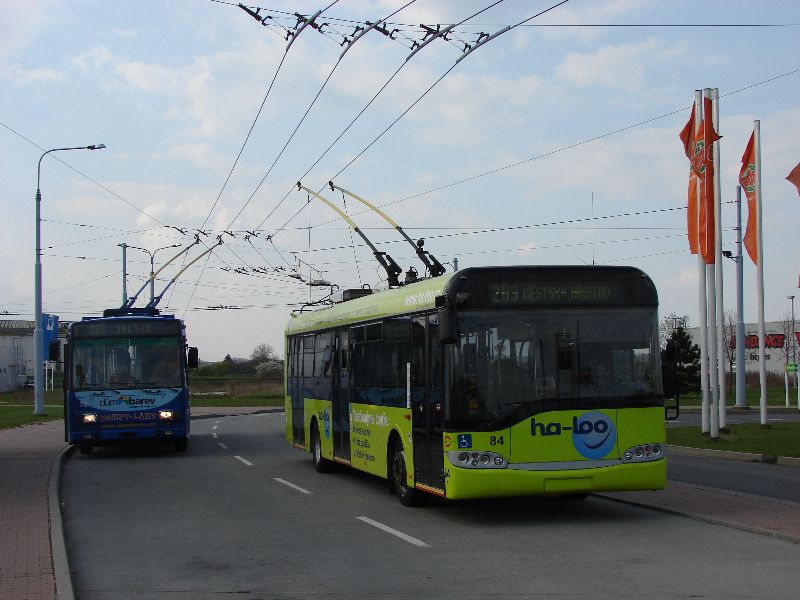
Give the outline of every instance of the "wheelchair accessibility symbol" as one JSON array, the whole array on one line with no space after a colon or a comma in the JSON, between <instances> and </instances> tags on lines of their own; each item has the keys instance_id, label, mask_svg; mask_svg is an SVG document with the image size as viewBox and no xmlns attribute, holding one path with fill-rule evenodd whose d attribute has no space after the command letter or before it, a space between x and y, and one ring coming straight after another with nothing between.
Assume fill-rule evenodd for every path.
<instances>
[{"instance_id":1,"label":"wheelchair accessibility symbol","mask_svg":"<svg viewBox=\"0 0 800 600\"><path fill-rule=\"evenodd\" d=\"M472 434L459 434L457 440L458 448L463 449L467 449L472 447Z\"/></svg>"}]
</instances>

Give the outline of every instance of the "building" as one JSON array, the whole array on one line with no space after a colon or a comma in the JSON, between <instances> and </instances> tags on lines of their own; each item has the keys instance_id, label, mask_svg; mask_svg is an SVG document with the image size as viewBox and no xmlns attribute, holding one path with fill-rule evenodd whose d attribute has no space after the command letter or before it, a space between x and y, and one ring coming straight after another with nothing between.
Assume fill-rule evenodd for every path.
<instances>
[{"instance_id":1,"label":"building","mask_svg":"<svg viewBox=\"0 0 800 600\"><path fill-rule=\"evenodd\" d=\"M25 386L27 382L33 378L34 370L33 354L34 321L22 320L0 320L0 391L4 391ZM62 353L69 323L59 323L58 330L58 337L62 345ZM62 362L55 365L56 370L61 370Z\"/></svg>"},{"instance_id":2,"label":"building","mask_svg":"<svg viewBox=\"0 0 800 600\"><path fill-rule=\"evenodd\" d=\"M770 373L783 374L787 363L795 362L795 357L800 358L800 339L797 331L792 335L792 323L788 321L775 321L765 323L765 357L766 371ZM759 354L758 323L754 324L745 324L745 372L759 372ZM735 335L731 334L726 341L726 346L734 350L725 352L724 360L726 371L730 371L731 362L735 365L735 350L736 342ZM695 344L699 344L699 327L686 329Z\"/></svg>"}]
</instances>

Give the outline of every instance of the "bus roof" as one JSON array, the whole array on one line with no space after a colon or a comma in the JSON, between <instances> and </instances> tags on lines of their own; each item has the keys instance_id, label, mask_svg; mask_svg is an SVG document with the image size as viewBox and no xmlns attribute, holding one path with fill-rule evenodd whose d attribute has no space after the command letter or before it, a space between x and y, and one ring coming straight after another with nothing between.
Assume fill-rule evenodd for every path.
<instances>
[{"instance_id":1,"label":"bus roof","mask_svg":"<svg viewBox=\"0 0 800 600\"><path fill-rule=\"evenodd\" d=\"M286 335L341 326L349 323L377 319L392 315L429 310L434 308L435 298L443 293L446 285L454 273L447 274L351 300L313 311L299 314L290 319L286 327Z\"/></svg>"},{"instance_id":2,"label":"bus roof","mask_svg":"<svg viewBox=\"0 0 800 600\"><path fill-rule=\"evenodd\" d=\"M366 296L310 312L298 314L289 320L286 327L286 335L339 327L352 323L381 319L393 315L412 313L435 309L435 298L444 294L450 296L460 292L472 293L472 306L510 307L514 305L561 306L615 305L658 306L656 287L644 272L634 267L622 266L560 265L524 265L522 266L474 267ZM494 285L520 285L520 302L495 302L491 300L492 287ZM529 292L526 298L521 292Z\"/></svg>"}]
</instances>

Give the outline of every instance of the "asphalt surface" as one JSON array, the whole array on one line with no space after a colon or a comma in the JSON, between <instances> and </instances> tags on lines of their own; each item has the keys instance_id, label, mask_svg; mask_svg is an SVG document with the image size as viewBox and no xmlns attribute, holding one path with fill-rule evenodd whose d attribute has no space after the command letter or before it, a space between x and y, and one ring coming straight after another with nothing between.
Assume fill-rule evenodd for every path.
<instances>
[{"instance_id":1,"label":"asphalt surface","mask_svg":"<svg viewBox=\"0 0 800 600\"><path fill-rule=\"evenodd\" d=\"M290 447L283 438L283 413L196 420L188 453L176 454L169 447L146 449L97 449L92 456L74 455L64 466L61 495L75 594L80 600L174 598L385 598L464 599L485 598L668 598L698 596L709 598L795 598L800 585L799 544L594 496L580 503L536 498L452 503L434 500L422 508L407 509L386 492L386 482L348 469L322 476L313 470L309 454Z\"/></svg>"},{"instance_id":2,"label":"asphalt surface","mask_svg":"<svg viewBox=\"0 0 800 600\"><path fill-rule=\"evenodd\" d=\"M771 464L754 463L683 455L670 453L668 463L668 480L734 491L795 502L800 502L800 468Z\"/></svg>"}]
</instances>

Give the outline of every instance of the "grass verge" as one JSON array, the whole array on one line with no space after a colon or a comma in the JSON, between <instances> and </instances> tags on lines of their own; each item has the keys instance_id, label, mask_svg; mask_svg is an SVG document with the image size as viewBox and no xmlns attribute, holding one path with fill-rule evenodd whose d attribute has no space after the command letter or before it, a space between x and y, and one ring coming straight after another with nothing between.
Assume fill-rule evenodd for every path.
<instances>
[{"instance_id":1,"label":"grass verge","mask_svg":"<svg viewBox=\"0 0 800 600\"><path fill-rule=\"evenodd\" d=\"M672 445L699 448L766 454L775 456L800 457L800 423L782 423L772 423L770 428L764 429L758 424L738 424L730 426L730 433L721 433L719 440L712 440L707 436L703 436L699 427L679 427L667 429L667 443Z\"/></svg>"},{"instance_id":2,"label":"grass verge","mask_svg":"<svg viewBox=\"0 0 800 600\"><path fill-rule=\"evenodd\" d=\"M0 429L5 429L35 423L39 423L59 419L63 419L63 406L59 405L45 405L45 409L46 415L40 416L33 415L33 404L28 405L0 405Z\"/></svg>"}]
</instances>

